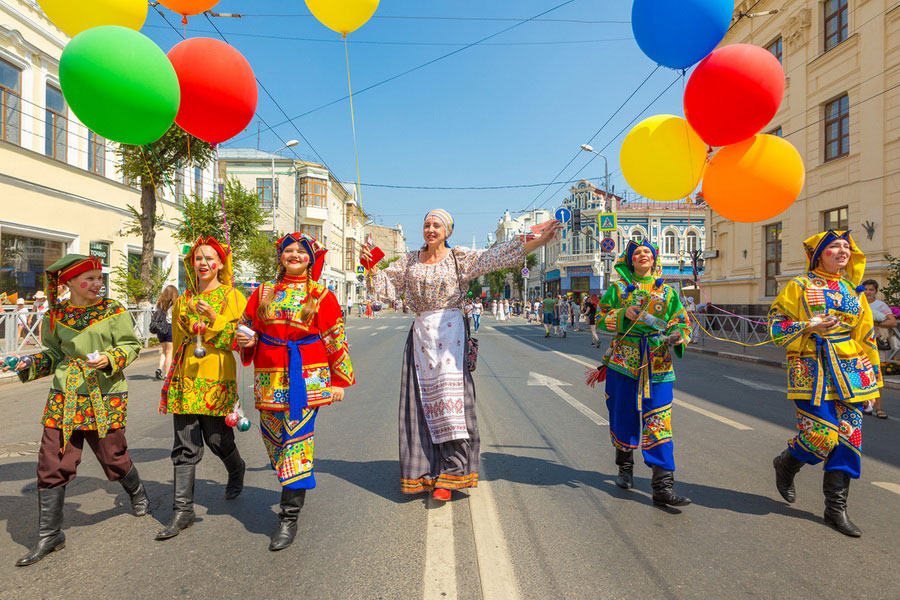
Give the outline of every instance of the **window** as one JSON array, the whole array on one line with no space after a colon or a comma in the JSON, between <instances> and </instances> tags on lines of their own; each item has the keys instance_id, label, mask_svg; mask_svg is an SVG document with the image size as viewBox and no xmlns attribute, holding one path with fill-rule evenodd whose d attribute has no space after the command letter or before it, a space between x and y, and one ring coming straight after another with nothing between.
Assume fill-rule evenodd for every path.
<instances>
[{"instance_id":1,"label":"window","mask_svg":"<svg viewBox=\"0 0 900 600\"><path fill-rule=\"evenodd\" d=\"M14 234L5 228L0 236L0 290L19 293L20 297L31 298L35 292L45 289L47 281L45 272L48 267L66 254L66 243L27 235Z\"/></svg>"},{"instance_id":2,"label":"window","mask_svg":"<svg viewBox=\"0 0 900 600\"><path fill-rule=\"evenodd\" d=\"M675 232L671 231L667 231L664 235L663 240L663 253L668 255L672 255L676 254L678 250L677 239Z\"/></svg>"},{"instance_id":3,"label":"window","mask_svg":"<svg viewBox=\"0 0 900 600\"><path fill-rule=\"evenodd\" d=\"M782 223L778 223L765 226L765 295L772 298L778 294L778 284L776 276L780 275L780 271L782 250L781 246L782 238Z\"/></svg>"},{"instance_id":4,"label":"window","mask_svg":"<svg viewBox=\"0 0 900 600\"><path fill-rule=\"evenodd\" d=\"M101 176L105 174L105 139L92 131L88 131L88 170Z\"/></svg>"},{"instance_id":5,"label":"window","mask_svg":"<svg viewBox=\"0 0 900 600\"><path fill-rule=\"evenodd\" d=\"M685 238L685 248L687 252L693 252L700 249L699 242L699 237L695 231L689 231Z\"/></svg>"},{"instance_id":6,"label":"window","mask_svg":"<svg viewBox=\"0 0 900 600\"><path fill-rule=\"evenodd\" d=\"M272 184L273 180L270 178L257 178L257 191L260 201L260 207L265 209L272 210L273 208L273 195ZM277 195L277 180L275 180L275 192Z\"/></svg>"},{"instance_id":7,"label":"window","mask_svg":"<svg viewBox=\"0 0 900 600\"><path fill-rule=\"evenodd\" d=\"M17 144L20 144L21 86L21 71L6 61L0 60L0 139Z\"/></svg>"},{"instance_id":8,"label":"window","mask_svg":"<svg viewBox=\"0 0 900 600\"><path fill-rule=\"evenodd\" d=\"M636 229L631 232L631 234L630 239L635 242L639 243L644 239L644 235L643 234L640 230Z\"/></svg>"},{"instance_id":9,"label":"window","mask_svg":"<svg viewBox=\"0 0 900 600\"><path fill-rule=\"evenodd\" d=\"M765 49L774 55L778 59L780 63L783 63L783 40L780 36L769 44Z\"/></svg>"},{"instance_id":10,"label":"window","mask_svg":"<svg viewBox=\"0 0 900 600\"><path fill-rule=\"evenodd\" d=\"M48 84L46 88L45 144L45 154L60 161L66 161L67 138L66 111L65 100L60 90Z\"/></svg>"},{"instance_id":11,"label":"window","mask_svg":"<svg viewBox=\"0 0 900 600\"><path fill-rule=\"evenodd\" d=\"M348 238L345 242L345 271L354 271L357 263L358 253L356 246L356 239Z\"/></svg>"},{"instance_id":12,"label":"window","mask_svg":"<svg viewBox=\"0 0 900 600\"><path fill-rule=\"evenodd\" d=\"M823 4L824 10L825 39L824 48L826 52L833 48L843 41L848 38L848 0L826 0Z\"/></svg>"},{"instance_id":13,"label":"window","mask_svg":"<svg viewBox=\"0 0 900 600\"><path fill-rule=\"evenodd\" d=\"M846 94L826 104L825 111L825 162L849 155L849 96Z\"/></svg>"},{"instance_id":14,"label":"window","mask_svg":"<svg viewBox=\"0 0 900 600\"><path fill-rule=\"evenodd\" d=\"M203 172L202 168L195 166L193 175L194 177L194 192L197 198L203 198ZM276 196L277 194L277 185L276 187Z\"/></svg>"},{"instance_id":15,"label":"window","mask_svg":"<svg viewBox=\"0 0 900 600\"><path fill-rule=\"evenodd\" d=\"M324 244L324 241L322 237L322 226L306 225L301 225L300 229L300 233L306 234L314 238L319 242Z\"/></svg>"},{"instance_id":16,"label":"window","mask_svg":"<svg viewBox=\"0 0 900 600\"><path fill-rule=\"evenodd\" d=\"M300 207L316 207L327 208L327 181L308 178L302 178L300 181Z\"/></svg>"},{"instance_id":17,"label":"window","mask_svg":"<svg viewBox=\"0 0 900 600\"><path fill-rule=\"evenodd\" d=\"M573 233L571 247L572 245L572 254L581 254L581 236L577 234Z\"/></svg>"},{"instance_id":18,"label":"window","mask_svg":"<svg viewBox=\"0 0 900 600\"><path fill-rule=\"evenodd\" d=\"M784 137L783 128L779 126L765 133L779 137Z\"/></svg>"},{"instance_id":19,"label":"window","mask_svg":"<svg viewBox=\"0 0 900 600\"><path fill-rule=\"evenodd\" d=\"M848 206L842 207L823 212L823 230L845 230L849 228L848 211Z\"/></svg>"},{"instance_id":20,"label":"window","mask_svg":"<svg viewBox=\"0 0 900 600\"><path fill-rule=\"evenodd\" d=\"M182 203L185 195L184 186L184 169L181 167L177 167L174 173L174 179L175 197L174 201L177 205Z\"/></svg>"}]
</instances>

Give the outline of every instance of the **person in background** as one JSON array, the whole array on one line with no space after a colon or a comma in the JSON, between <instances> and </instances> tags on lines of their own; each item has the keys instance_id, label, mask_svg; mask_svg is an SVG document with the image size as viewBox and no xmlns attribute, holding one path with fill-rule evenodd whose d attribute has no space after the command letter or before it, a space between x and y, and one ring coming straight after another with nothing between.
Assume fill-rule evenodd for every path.
<instances>
[{"instance_id":1,"label":"person in background","mask_svg":"<svg viewBox=\"0 0 900 600\"><path fill-rule=\"evenodd\" d=\"M574 331L580 331L580 326L582 311L581 301L580 297L576 296L571 303L571 308L573 328Z\"/></svg>"},{"instance_id":2,"label":"person in background","mask_svg":"<svg viewBox=\"0 0 900 600\"><path fill-rule=\"evenodd\" d=\"M548 292L542 303L543 321L545 332L545 338L550 338L550 330L554 323L557 323L556 328L558 332L558 321L556 321L556 300L553 298L552 293Z\"/></svg>"},{"instance_id":3,"label":"person in background","mask_svg":"<svg viewBox=\"0 0 900 600\"><path fill-rule=\"evenodd\" d=\"M26 341L31 317L30 316L30 311L25 304L25 298L18 298L16 302L16 308L15 312L17 316L17 324L19 345ZM31 340L27 340L27 343L31 343Z\"/></svg>"},{"instance_id":4,"label":"person in background","mask_svg":"<svg viewBox=\"0 0 900 600\"><path fill-rule=\"evenodd\" d=\"M172 307L176 299L179 295L176 286L168 285L163 291L158 299L156 304L157 310L165 312L167 330L157 335L160 345L160 349L158 365L155 374L156 380L163 380L168 373L171 366L173 349L172 340Z\"/></svg>"},{"instance_id":5,"label":"person in background","mask_svg":"<svg viewBox=\"0 0 900 600\"><path fill-rule=\"evenodd\" d=\"M480 321L483 310L483 304L480 297L475 299L473 306L472 314L474 326L474 332L478 332L480 325Z\"/></svg>"},{"instance_id":6,"label":"person in background","mask_svg":"<svg viewBox=\"0 0 900 600\"><path fill-rule=\"evenodd\" d=\"M596 303L591 299L585 298L582 309L582 313L589 326L592 337L592 346L599 346L599 337L596 328Z\"/></svg>"},{"instance_id":7,"label":"person in background","mask_svg":"<svg viewBox=\"0 0 900 600\"><path fill-rule=\"evenodd\" d=\"M570 322L571 314L571 306L565 296L560 295L557 304L557 318L556 322L558 325L558 329L561 329L563 338L567 338L567 330Z\"/></svg>"},{"instance_id":8,"label":"person in background","mask_svg":"<svg viewBox=\"0 0 900 600\"><path fill-rule=\"evenodd\" d=\"M348 298L346 306L346 318L348 318L352 315L353 303L352 299Z\"/></svg>"},{"instance_id":9,"label":"person in background","mask_svg":"<svg viewBox=\"0 0 900 600\"><path fill-rule=\"evenodd\" d=\"M42 339L43 318L49 307L45 293L41 289L34 294L33 312L34 311L37 322L37 336L38 340Z\"/></svg>"},{"instance_id":10,"label":"person in background","mask_svg":"<svg viewBox=\"0 0 900 600\"><path fill-rule=\"evenodd\" d=\"M891 337L893 333L893 329L897 327L898 321L886 303L876 298L879 288L877 281L873 279L868 279L861 284L865 287L865 295L872 313L876 335L876 342L882 362L887 361L891 347ZM880 395L875 400L866 402L865 412L881 419L887 419L888 415L883 409Z\"/></svg>"}]
</instances>

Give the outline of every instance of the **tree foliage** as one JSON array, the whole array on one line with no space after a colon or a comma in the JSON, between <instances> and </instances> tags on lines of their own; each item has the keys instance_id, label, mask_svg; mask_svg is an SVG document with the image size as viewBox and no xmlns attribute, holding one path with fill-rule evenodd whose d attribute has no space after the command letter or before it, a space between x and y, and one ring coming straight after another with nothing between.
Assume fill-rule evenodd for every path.
<instances>
[{"instance_id":1,"label":"tree foliage","mask_svg":"<svg viewBox=\"0 0 900 600\"><path fill-rule=\"evenodd\" d=\"M900 256L895 257L890 254L886 254L885 258L890 264L888 269L887 284L881 290L886 302L889 306L900 306Z\"/></svg>"},{"instance_id":2,"label":"tree foliage","mask_svg":"<svg viewBox=\"0 0 900 600\"><path fill-rule=\"evenodd\" d=\"M119 251L121 258L117 266L112 268L110 283L116 287L125 298L129 305L134 305L143 299L157 297L171 274L171 267L164 270L155 264L151 264L151 273L149 278L143 278L140 273L141 262L134 257L129 257L123 252Z\"/></svg>"},{"instance_id":3,"label":"tree foliage","mask_svg":"<svg viewBox=\"0 0 900 600\"><path fill-rule=\"evenodd\" d=\"M278 257L275 249L274 242L268 233L257 231L255 235L251 236L248 240L244 254L244 258L243 263L251 269L255 274L255 278L257 282L262 282L271 280L276 277L278 270Z\"/></svg>"},{"instance_id":4,"label":"tree foliage","mask_svg":"<svg viewBox=\"0 0 900 600\"><path fill-rule=\"evenodd\" d=\"M223 197L217 195L206 199L194 196L185 200L182 218L177 224L174 236L180 243L191 244L199 237L213 236L224 244L227 240L231 243L234 262L242 264L248 259L250 245L258 238L265 219L260 207L258 194L242 186L236 178L225 181ZM271 242L267 235L263 235L266 239L271 251ZM225 231L226 215L228 227L228 237Z\"/></svg>"},{"instance_id":5,"label":"tree foliage","mask_svg":"<svg viewBox=\"0 0 900 600\"><path fill-rule=\"evenodd\" d=\"M170 182L177 168L184 166L206 167L214 156L214 150L210 144L188 134L175 124L157 141L145 146L119 145L116 152L119 160L119 170L128 180L139 183L141 192L140 211L134 210L138 215L142 240L141 261L139 272L139 277L146 282L150 282L153 276L153 259L157 222L157 189L161 189ZM148 301L153 295L141 294L136 301Z\"/></svg>"}]
</instances>

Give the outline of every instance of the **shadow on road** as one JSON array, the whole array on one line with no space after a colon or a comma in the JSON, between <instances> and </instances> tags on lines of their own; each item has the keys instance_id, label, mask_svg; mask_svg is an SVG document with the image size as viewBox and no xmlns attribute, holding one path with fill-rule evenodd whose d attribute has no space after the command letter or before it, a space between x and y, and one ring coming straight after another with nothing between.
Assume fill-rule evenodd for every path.
<instances>
[{"instance_id":1,"label":"shadow on road","mask_svg":"<svg viewBox=\"0 0 900 600\"><path fill-rule=\"evenodd\" d=\"M421 494L408 495L401 492L399 488L399 467L398 462L385 460L379 461L360 462L331 459L318 459L316 463L316 471L331 474L394 503L402 504L415 500L421 500Z\"/></svg>"},{"instance_id":2,"label":"shadow on road","mask_svg":"<svg viewBox=\"0 0 900 600\"><path fill-rule=\"evenodd\" d=\"M489 481L504 480L527 485L554 486L563 485L574 488L581 486L591 487L619 499L631 499L643 503L652 503L648 496L619 488L614 483L614 465L610 465L610 473L575 469L549 460L508 454L487 452L482 454L482 460L486 466L484 479ZM752 515L778 514L820 522L821 518L810 513L792 508L779 501L767 496L687 482L678 481L675 489L677 493L692 498L694 504L708 508ZM651 488L649 478L635 477L635 488L650 493Z\"/></svg>"}]
</instances>

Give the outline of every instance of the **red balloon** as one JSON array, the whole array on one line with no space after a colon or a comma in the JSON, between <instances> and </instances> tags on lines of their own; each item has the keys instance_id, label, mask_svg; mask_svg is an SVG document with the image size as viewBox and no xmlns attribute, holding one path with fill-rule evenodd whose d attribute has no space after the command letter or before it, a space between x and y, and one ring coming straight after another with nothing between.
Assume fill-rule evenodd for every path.
<instances>
[{"instance_id":1,"label":"red balloon","mask_svg":"<svg viewBox=\"0 0 900 600\"><path fill-rule=\"evenodd\" d=\"M717 49L699 63L688 81L684 96L684 111L689 124L709 146L724 146L745 140L760 132L773 118L781 103L785 87L783 67L775 56L761 47L745 44L734 44Z\"/></svg>"},{"instance_id":2,"label":"red balloon","mask_svg":"<svg viewBox=\"0 0 900 600\"><path fill-rule=\"evenodd\" d=\"M230 427L234 427L237 423L239 419L239 415L233 412L226 416L225 421L226 425Z\"/></svg>"},{"instance_id":3,"label":"red balloon","mask_svg":"<svg viewBox=\"0 0 900 600\"><path fill-rule=\"evenodd\" d=\"M221 143L240 133L250 122L256 110L258 99L258 91L254 73L249 63L235 48L221 41L208 38L190 38L174 46L168 54L177 74L181 91L181 103L175 122L187 132L212 144Z\"/></svg>"}]
</instances>

